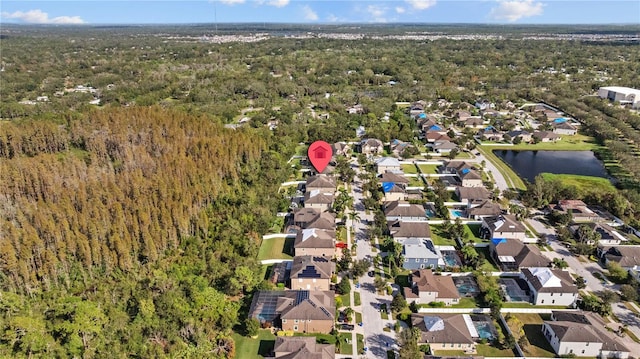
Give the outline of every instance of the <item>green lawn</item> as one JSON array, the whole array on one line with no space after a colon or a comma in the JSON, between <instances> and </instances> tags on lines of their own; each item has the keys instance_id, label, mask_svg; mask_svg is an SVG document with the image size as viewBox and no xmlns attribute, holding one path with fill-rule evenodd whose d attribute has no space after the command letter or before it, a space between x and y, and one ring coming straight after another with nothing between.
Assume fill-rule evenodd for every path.
<instances>
[{"instance_id":1,"label":"green lawn","mask_svg":"<svg viewBox=\"0 0 640 359\"><path fill-rule=\"evenodd\" d=\"M474 297L462 297L459 302L458 304L455 304L450 307L454 308L474 308L478 307L477 303Z\"/></svg>"},{"instance_id":2,"label":"green lawn","mask_svg":"<svg viewBox=\"0 0 640 359\"><path fill-rule=\"evenodd\" d=\"M357 323L362 323L362 314L359 312L355 312L356 325Z\"/></svg>"},{"instance_id":3,"label":"green lawn","mask_svg":"<svg viewBox=\"0 0 640 359\"><path fill-rule=\"evenodd\" d=\"M508 349L501 349L494 347L489 344L477 344L476 348L478 356L491 357L512 357L515 355L514 350Z\"/></svg>"},{"instance_id":4,"label":"green lawn","mask_svg":"<svg viewBox=\"0 0 640 359\"><path fill-rule=\"evenodd\" d=\"M418 166L421 172L421 173L428 174L435 174L439 173L437 171L438 165L424 164L419 164Z\"/></svg>"},{"instance_id":5,"label":"green lawn","mask_svg":"<svg viewBox=\"0 0 640 359\"><path fill-rule=\"evenodd\" d=\"M363 353L364 351L364 338L363 334L357 334L357 347L358 353Z\"/></svg>"},{"instance_id":6,"label":"green lawn","mask_svg":"<svg viewBox=\"0 0 640 359\"><path fill-rule=\"evenodd\" d=\"M270 330L260 330L257 338L250 338L242 336L236 333L233 334L232 337L235 343L236 353L236 358L251 359L260 359L266 357L272 350L274 346L276 337L272 334Z\"/></svg>"},{"instance_id":7,"label":"green lawn","mask_svg":"<svg viewBox=\"0 0 640 359\"><path fill-rule=\"evenodd\" d=\"M431 238L435 246L436 245L447 245L456 246L456 243L454 239L451 239L447 237L445 233L443 233L442 226L438 225L430 225L432 236Z\"/></svg>"},{"instance_id":8,"label":"green lawn","mask_svg":"<svg viewBox=\"0 0 640 359\"><path fill-rule=\"evenodd\" d=\"M336 236L338 241L346 243L347 241L347 229L343 226L339 226L337 229Z\"/></svg>"},{"instance_id":9,"label":"green lawn","mask_svg":"<svg viewBox=\"0 0 640 359\"><path fill-rule=\"evenodd\" d=\"M462 350L433 350L435 356L446 357L468 357L468 355Z\"/></svg>"},{"instance_id":10,"label":"green lawn","mask_svg":"<svg viewBox=\"0 0 640 359\"><path fill-rule=\"evenodd\" d=\"M360 293L356 291L355 293L354 291L354 306L358 306L361 305L361 300Z\"/></svg>"},{"instance_id":11,"label":"green lawn","mask_svg":"<svg viewBox=\"0 0 640 359\"><path fill-rule=\"evenodd\" d=\"M504 162L495 155L491 150L498 149L506 149L508 148L499 148L495 146L478 146L477 149L492 163L497 167L504 177L510 187L516 189L520 190L524 190L527 188L521 178ZM507 149L513 149L510 147Z\"/></svg>"},{"instance_id":12,"label":"green lawn","mask_svg":"<svg viewBox=\"0 0 640 359\"><path fill-rule=\"evenodd\" d=\"M425 183L422 177L418 176L419 177L407 177L409 180L408 186L411 187L424 187Z\"/></svg>"},{"instance_id":13,"label":"green lawn","mask_svg":"<svg viewBox=\"0 0 640 359\"><path fill-rule=\"evenodd\" d=\"M291 259L293 254L293 245L294 239L292 238L287 239L283 238L273 238L271 239L264 239L260 247L258 255L258 260L273 259Z\"/></svg>"},{"instance_id":14,"label":"green lawn","mask_svg":"<svg viewBox=\"0 0 640 359\"><path fill-rule=\"evenodd\" d=\"M348 307L351 306L350 298L350 294L348 293L345 294L340 296L342 299L342 304L344 307Z\"/></svg>"},{"instance_id":15,"label":"green lawn","mask_svg":"<svg viewBox=\"0 0 640 359\"><path fill-rule=\"evenodd\" d=\"M534 144L523 143L509 147L506 149L519 150L569 150L576 151L597 149L601 146L598 145L593 137L577 134L578 135L571 136L563 135L561 140L554 143L550 142Z\"/></svg>"},{"instance_id":16,"label":"green lawn","mask_svg":"<svg viewBox=\"0 0 640 359\"><path fill-rule=\"evenodd\" d=\"M465 224L464 227L464 232L468 234L468 238L472 240L472 241L476 243L481 243L485 241L483 239L479 237L481 225L479 224Z\"/></svg>"},{"instance_id":17,"label":"green lawn","mask_svg":"<svg viewBox=\"0 0 640 359\"><path fill-rule=\"evenodd\" d=\"M483 254L485 258L484 262L478 269L482 271L486 271L490 272L497 271L501 271L498 267L493 261L491 257L489 247L475 247L476 251L480 254L481 253Z\"/></svg>"},{"instance_id":18,"label":"green lawn","mask_svg":"<svg viewBox=\"0 0 640 359\"><path fill-rule=\"evenodd\" d=\"M404 173L407 174L417 174L418 172L418 170L415 164L401 164L401 168Z\"/></svg>"},{"instance_id":19,"label":"green lawn","mask_svg":"<svg viewBox=\"0 0 640 359\"><path fill-rule=\"evenodd\" d=\"M530 344L526 348L522 348L526 356L537 357L555 357L553 350L541 331L541 326L543 322L543 318L537 313L514 313L512 315L520 320L524 325L523 329ZM519 338L519 334L514 333L517 341Z\"/></svg>"},{"instance_id":20,"label":"green lawn","mask_svg":"<svg viewBox=\"0 0 640 359\"><path fill-rule=\"evenodd\" d=\"M348 355L352 355L353 353L353 347L351 343L350 342L352 339L352 334L350 333L340 333L339 336L339 348L340 354Z\"/></svg>"},{"instance_id":21,"label":"green lawn","mask_svg":"<svg viewBox=\"0 0 640 359\"><path fill-rule=\"evenodd\" d=\"M585 197L591 193L599 194L608 193L616 193L616 188L609 180L605 178L587 176L560 174L543 173L542 175L545 180L559 180L564 187L574 187L577 191L578 197Z\"/></svg>"},{"instance_id":22,"label":"green lawn","mask_svg":"<svg viewBox=\"0 0 640 359\"><path fill-rule=\"evenodd\" d=\"M459 159L470 159L474 157L470 154L470 153L462 151L458 153L455 158L456 160Z\"/></svg>"}]
</instances>

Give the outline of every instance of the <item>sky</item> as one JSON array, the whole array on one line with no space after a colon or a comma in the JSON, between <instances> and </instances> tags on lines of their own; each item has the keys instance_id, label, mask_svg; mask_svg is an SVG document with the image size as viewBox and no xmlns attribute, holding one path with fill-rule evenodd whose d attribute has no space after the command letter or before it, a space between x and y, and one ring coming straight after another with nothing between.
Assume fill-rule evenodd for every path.
<instances>
[{"instance_id":1,"label":"sky","mask_svg":"<svg viewBox=\"0 0 640 359\"><path fill-rule=\"evenodd\" d=\"M181 1L171 0L162 1L142 0L87 0L65 1L48 0L42 1L18 0L8 1L0 0L0 23L41 24L178 24L201 23L297 23L320 24L345 23L471 23L502 24L640 24L640 0L386 0L210 0Z\"/></svg>"}]
</instances>

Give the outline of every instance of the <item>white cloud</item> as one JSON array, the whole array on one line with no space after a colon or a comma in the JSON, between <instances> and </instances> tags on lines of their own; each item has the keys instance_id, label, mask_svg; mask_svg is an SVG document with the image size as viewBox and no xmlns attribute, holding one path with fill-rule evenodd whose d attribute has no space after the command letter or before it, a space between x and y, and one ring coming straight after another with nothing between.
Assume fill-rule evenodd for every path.
<instances>
[{"instance_id":1,"label":"white cloud","mask_svg":"<svg viewBox=\"0 0 640 359\"><path fill-rule=\"evenodd\" d=\"M302 8L304 15L305 19L311 21L317 21L319 17L318 16L317 14L310 6L306 5Z\"/></svg>"},{"instance_id":2,"label":"white cloud","mask_svg":"<svg viewBox=\"0 0 640 359\"><path fill-rule=\"evenodd\" d=\"M370 16L371 17L371 21L376 22L387 22L387 20L385 16L388 10L388 8L384 6L380 5L368 5L366 9L366 11Z\"/></svg>"},{"instance_id":3,"label":"white cloud","mask_svg":"<svg viewBox=\"0 0 640 359\"><path fill-rule=\"evenodd\" d=\"M401 7L396 7L395 10L398 14L402 14L405 13L406 9L405 11L405 8Z\"/></svg>"},{"instance_id":4,"label":"white cloud","mask_svg":"<svg viewBox=\"0 0 640 359\"><path fill-rule=\"evenodd\" d=\"M406 0L406 2L410 4L412 8L416 9L417 10L425 10L435 5L436 5L436 0Z\"/></svg>"},{"instance_id":5,"label":"white cloud","mask_svg":"<svg viewBox=\"0 0 640 359\"><path fill-rule=\"evenodd\" d=\"M283 7L289 4L290 0L270 0L266 2L268 3L266 4L277 7Z\"/></svg>"},{"instance_id":6,"label":"white cloud","mask_svg":"<svg viewBox=\"0 0 640 359\"><path fill-rule=\"evenodd\" d=\"M82 24L87 23L78 16L62 16L51 18L50 19L48 14L39 9L31 10L25 12L21 11L17 11L12 13L6 12L2 12L1 15L3 18L10 19L16 19L26 23L35 24Z\"/></svg>"},{"instance_id":7,"label":"white cloud","mask_svg":"<svg viewBox=\"0 0 640 359\"><path fill-rule=\"evenodd\" d=\"M338 22L339 20L339 19L336 15L332 14L329 14L327 17L327 21L330 22Z\"/></svg>"},{"instance_id":8,"label":"white cloud","mask_svg":"<svg viewBox=\"0 0 640 359\"><path fill-rule=\"evenodd\" d=\"M533 0L514 0L508 1L504 0L500 0L498 6L492 9L489 15L492 18L498 20L505 20L509 22L514 22L522 18L540 15L543 13L543 4L540 2L536 2Z\"/></svg>"},{"instance_id":9,"label":"white cloud","mask_svg":"<svg viewBox=\"0 0 640 359\"><path fill-rule=\"evenodd\" d=\"M246 1L244 0L217 0L220 2L227 5L243 4ZM215 2L215 0L212 1Z\"/></svg>"}]
</instances>

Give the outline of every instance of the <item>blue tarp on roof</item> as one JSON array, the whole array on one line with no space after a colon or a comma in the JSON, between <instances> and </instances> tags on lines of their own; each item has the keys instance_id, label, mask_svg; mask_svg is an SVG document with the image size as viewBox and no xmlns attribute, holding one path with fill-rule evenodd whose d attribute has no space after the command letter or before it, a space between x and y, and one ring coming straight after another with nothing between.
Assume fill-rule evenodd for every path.
<instances>
[{"instance_id":1,"label":"blue tarp on roof","mask_svg":"<svg viewBox=\"0 0 640 359\"><path fill-rule=\"evenodd\" d=\"M427 117L426 114L422 113L417 116L420 118L426 118Z\"/></svg>"},{"instance_id":2,"label":"blue tarp on roof","mask_svg":"<svg viewBox=\"0 0 640 359\"><path fill-rule=\"evenodd\" d=\"M497 245L501 243L506 243L506 238L494 238L490 241L495 245Z\"/></svg>"},{"instance_id":3,"label":"blue tarp on roof","mask_svg":"<svg viewBox=\"0 0 640 359\"><path fill-rule=\"evenodd\" d=\"M557 123L563 123L567 121L567 119L562 117L560 118L553 119L555 120L552 122Z\"/></svg>"},{"instance_id":4,"label":"blue tarp on roof","mask_svg":"<svg viewBox=\"0 0 640 359\"><path fill-rule=\"evenodd\" d=\"M462 172L461 170L462 174L466 174L470 172L470 169L466 168L462 170Z\"/></svg>"},{"instance_id":5,"label":"blue tarp on roof","mask_svg":"<svg viewBox=\"0 0 640 359\"><path fill-rule=\"evenodd\" d=\"M434 125L430 127L429 130L442 130L442 128L441 127L437 125Z\"/></svg>"},{"instance_id":6,"label":"blue tarp on roof","mask_svg":"<svg viewBox=\"0 0 640 359\"><path fill-rule=\"evenodd\" d=\"M383 182L382 185L383 192L387 193L388 192L393 188L394 184L394 182Z\"/></svg>"},{"instance_id":7,"label":"blue tarp on roof","mask_svg":"<svg viewBox=\"0 0 640 359\"><path fill-rule=\"evenodd\" d=\"M484 129L487 130L492 130L495 128L492 126L488 126Z\"/></svg>"}]
</instances>

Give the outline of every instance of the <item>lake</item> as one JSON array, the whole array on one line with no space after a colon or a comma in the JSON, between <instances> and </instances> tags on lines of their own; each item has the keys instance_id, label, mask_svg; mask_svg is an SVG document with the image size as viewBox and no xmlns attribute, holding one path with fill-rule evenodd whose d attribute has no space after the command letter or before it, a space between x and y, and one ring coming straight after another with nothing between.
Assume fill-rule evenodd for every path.
<instances>
[{"instance_id":1,"label":"lake","mask_svg":"<svg viewBox=\"0 0 640 359\"><path fill-rule=\"evenodd\" d=\"M534 151L494 150L493 153L507 163L521 177L531 182L533 182L536 175L546 172L556 174L572 174L607 178L607 173L602 164L591 151Z\"/></svg>"}]
</instances>

